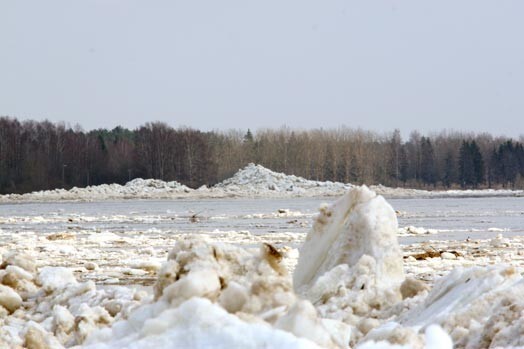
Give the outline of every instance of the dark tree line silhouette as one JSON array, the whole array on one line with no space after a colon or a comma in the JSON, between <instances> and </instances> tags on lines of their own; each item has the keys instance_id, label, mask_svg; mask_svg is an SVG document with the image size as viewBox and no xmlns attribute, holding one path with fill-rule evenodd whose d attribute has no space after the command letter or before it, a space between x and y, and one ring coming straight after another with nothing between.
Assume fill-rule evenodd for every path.
<instances>
[{"instance_id":1,"label":"dark tree line silhouette","mask_svg":"<svg viewBox=\"0 0 524 349\"><path fill-rule=\"evenodd\" d=\"M136 177L175 180L194 188L204 185L212 185L230 176L250 162L258 163L275 171L298 175L310 179L419 188L474 188L495 187L524 188L524 148L522 142L486 134L474 134L455 132L442 132L426 136L413 132L404 142L398 130L385 134L344 127L335 129L293 130L288 128L238 131L240 130L204 132L188 128L173 128L162 122L148 123L134 130L117 127L111 130L103 129L84 131L79 126L69 127L62 123L23 121L7 117L0 117L0 193L18 193L63 187L67 188L108 183L124 183Z\"/></svg>"}]
</instances>

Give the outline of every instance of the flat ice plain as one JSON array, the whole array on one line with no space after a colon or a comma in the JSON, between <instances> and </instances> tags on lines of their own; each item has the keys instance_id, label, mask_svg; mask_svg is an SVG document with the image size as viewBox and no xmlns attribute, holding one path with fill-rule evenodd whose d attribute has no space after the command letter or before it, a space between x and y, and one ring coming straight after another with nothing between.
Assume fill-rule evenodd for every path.
<instances>
[{"instance_id":1,"label":"flat ice plain","mask_svg":"<svg viewBox=\"0 0 524 349\"><path fill-rule=\"evenodd\" d=\"M336 201L331 190L328 197L311 197L307 195L285 195L297 188L296 179L283 178L294 183L293 190L283 190L281 195L246 195L222 195L218 198L204 197L155 200L156 194L142 200L111 200L111 195L95 202L96 196L72 202L69 196L46 200L3 198L0 207L0 249L4 263L0 276L9 282L14 274L23 281L10 286L22 292L22 305L8 316L2 313L1 345L49 348L89 345L88 336L98 329L109 328L113 322L129 317L133 310L153 302L153 288L173 247L195 236L211 243L228 243L256 255L262 244L267 243L278 249L283 257L281 263L287 273L292 273L299 258L299 250L312 226L321 204ZM478 279L485 288L498 293L487 299L498 300L509 297L500 291L517 283L524 268L524 199L517 191L457 195L403 195L387 199L398 219L397 233L406 278L418 282L416 295L395 305L410 310L428 301L428 290L434 286L438 291L441 278L456 268L479 267L483 270L458 269L448 281L452 290L463 277L465 285ZM252 331L253 346L282 347L343 347L346 339L333 334L330 341L322 342L322 334L310 339L295 326L306 332L320 328L308 323L296 323L292 316L294 310L298 319L307 318L309 306L300 304L277 322L285 331L276 335L265 326L248 327L212 304L191 299L174 310L170 318L186 317L196 309L209 314L209 319L195 317L192 329L184 328L198 337L203 321L223 322L232 332ZM448 338L440 327L431 327L414 318L396 319L401 325L413 323L411 332L404 327L389 330L388 313L383 311L372 316L347 321L356 321L350 341L353 347L374 348L404 347L409 348L446 347ZM479 318L464 312L457 314L433 303L417 312L422 314L429 307L456 320L434 318L454 338L456 347L474 347L482 342L486 347L496 345L509 346L524 345L524 337L516 332L497 337L498 333L517 320L486 317L486 323L473 324ZM155 342L163 332L152 323L140 323L144 330L143 336L111 344L101 331L91 343L92 348L141 347L161 344ZM184 341L181 333L170 331L171 340L177 340L180 346L221 347L240 345L235 336L225 338L211 328L208 332L199 334L209 340ZM13 261L9 251L16 251L33 258L39 271L37 277L24 271L24 262ZM30 287L42 287L39 304L33 304L23 296L35 291ZM270 182L274 192L280 181L262 176L258 193ZM467 300L454 304L446 297L450 308L459 309L476 301ZM491 338L478 328L492 326ZM0 298L10 296L9 290L0 289ZM469 324L463 326L458 317L469 317ZM520 307L520 302L507 300L508 306ZM329 314L333 309L317 307L317 311ZM390 318L397 316L400 310L391 310ZM53 339L41 339L50 333L55 333ZM515 336L517 341L500 339ZM266 172L257 167L247 170ZM157 193L164 189L160 182ZM45 269L50 266L66 269Z\"/></svg>"}]
</instances>

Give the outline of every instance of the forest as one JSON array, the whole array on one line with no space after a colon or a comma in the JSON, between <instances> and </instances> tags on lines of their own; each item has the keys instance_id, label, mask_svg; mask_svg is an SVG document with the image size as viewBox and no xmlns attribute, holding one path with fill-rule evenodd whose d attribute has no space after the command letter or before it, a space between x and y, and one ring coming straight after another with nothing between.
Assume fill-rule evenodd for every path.
<instances>
[{"instance_id":1,"label":"forest","mask_svg":"<svg viewBox=\"0 0 524 349\"><path fill-rule=\"evenodd\" d=\"M523 139L516 140L504 137L496 137L486 133L478 134L446 130L424 136L414 130L405 141L397 129L385 134L350 128L300 130L283 127L276 129L215 131L205 132L189 128L174 128L163 122L147 123L133 130L121 127L84 131L81 127L43 121L22 121L8 117L0 117L0 193L19 193L58 188L82 187L107 183L124 183L138 177L177 181L194 188L204 185L210 186L230 176L250 162L260 164L272 170L323 181L337 181L356 184L382 184L388 186L433 189L458 188L524 188L524 154Z\"/></svg>"}]
</instances>

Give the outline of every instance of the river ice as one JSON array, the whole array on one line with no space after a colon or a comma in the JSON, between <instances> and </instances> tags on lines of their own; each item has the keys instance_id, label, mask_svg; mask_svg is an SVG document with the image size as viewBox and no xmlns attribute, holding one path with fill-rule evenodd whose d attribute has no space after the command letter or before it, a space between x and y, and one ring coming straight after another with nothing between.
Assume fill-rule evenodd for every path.
<instances>
[{"instance_id":1,"label":"river ice","mask_svg":"<svg viewBox=\"0 0 524 349\"><path fill-rule=\"evenodd\" d=\"M18 251L33 257L41 271L37 278L16 263L8 264L2 277L9 279L15 276L24 280L18 287L25 292L31 292L31 282L41 283L50 295L43 295L41 312L53 313L56 323L34 324L25 328L31 339L58 327L71 328L71 317L53 297L54 290L66 290L65 299L77 308L73 310L87 319L78 335L86 335L109 319L106 315L123 307L129 311L152 296L152 287L172 247L196 235L212 243L226 243L245 248L248 253L257 253L262 243L269 243L283 253L282 266L288 272L293 272L299 256L298 250L323 202L332 202L333 198L237 198L142 201L138 200L91 202L6 203L0 205L0 252L6 261L8 251ZM503 263L521 272L524 264L524 197L490 197L486 198L417 198L388 200L395 212L399 223L398 234L406 279L420 281L424 287L415 292L425 292L456 267L495 266ZM216 306L196 300L168 313L157 313L163 317L183 317L196 310L210 314L210 320L223 321L233 328L242 328L250 333L265 333L276 338L286 345L298 347L315 347L283 332L275 332L263 326L242 324ZM369 331L369 341L391 340L396 336L404 336L409 347L426 338L405 332L404 327L388 329L390 325L380 318L381 327L371 320L358 323L361 336ZM505 280L504 275L518 275L508 269L495 269L485 275L480 272L472 273L472 278L491 278L519 290L518 278ZM466 333L480 337L484 335L480 328L460 325L452 337L466 346ZM478 298L460 305L464 307L497 297L499 290L478 292ZM469 292L459 281L468 278L466 273L458 275L447 283L458 292ZM447 339L439 334L442 329L427 327L425 337L436 333L437 341ZM13 335L18 324L12 321L9 325L3 325L4 330ZM183 332L168 332L172 339L184 341ZM448 332L457 322L441 320L443 327ZM142 342L137 338L126 337L130 348ZM298 315L308 313L308 305L303 305L295 309ZM290 321L280 325L290 330L296 322L291 314ZM4 292L17 308L18 299L3 288ZM500 336L500 344L519 329L511 327L506 337ZM61 335L66 343L74 343L65 329ZM419 326L417 320L401 320L413 327ZM238 338L233 335L223 343L234 343ZM123 301L117 304L112 301L117 293ZM415 309L415 305L405 301L402 306ZM160 331L152 322L149 327L153 331ZM94 307L81 308L82 301ZM257 339L263 343L268 338L264 335ZM334 336L327 343L335 343L338 337ZM197 316L195 322L208 321ZM38 311L31 316L38 320ZM373 347L370 341L363 347ZM58 269L46 269L49 265ZM233 295L239 290L232 288Z\"/></svg>"}]
</instances>

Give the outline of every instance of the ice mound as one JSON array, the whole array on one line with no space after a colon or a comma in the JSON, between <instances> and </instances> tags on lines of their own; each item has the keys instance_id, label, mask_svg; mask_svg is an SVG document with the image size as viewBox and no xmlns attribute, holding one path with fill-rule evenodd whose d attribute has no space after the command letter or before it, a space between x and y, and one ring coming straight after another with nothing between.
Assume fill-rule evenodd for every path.
<instances>
[{"instance_id":1,"label":"ice mound","mask_svg":"<svg viewBox=\"0 0 524 349\"><path fill-rule=\"evenodd\" d=\"M96 331L85 343L94 348L139 348L146 343L157 348L170 348L174 340L182 347L216 347L220 348L239 347L253 348L266 347L315 348L319 346L329 348L346 347L350 333L349 327L337 321L321 319L312 304L306 300L299 300L293 291L290 277L282 266L280 252L270 245L263 245L259 253L253 253L234 246L197 240L188 240L177 243L159 272L158 279L154 287L155 301L139 308L127 319L114 324L111 329Z\"/></svg>"},{"instance_id":2,"label":"ice mound","mask_svg":"<svg viewBox=\"0 0 524 349\"><path fill-rule=\"evenodd\" d=\"M353 186L348 184L327 181L325 182L310 180L293 175L289 175L272 171L260 165L250 163L245 168L241 169L230 178L225 180L211 188L211 192L234 196L268 196L272 197L285 196L323 196L340 195Z\"/></svg>"},{"instance_id":3,"label":"ice mound","mask_svg":"<svg viewBox=\"0 0 524 349\"><path fill-rule=\"evenodd\" d=\"M103 200L126 199L132 198L141 199L153 199L172 198L186 196L194 190L175 181L167 182L155 179L146 179L136 178L124 185L116 184L105 184L81 188L73 187L71 190L59 189L40 191L24 194L9 194L0 196L0 201L47 201L70 200L83 200L87 201L98 200Z\"/></svg>"},{"instance_id":4,"label":"ice mound","mask_svg":"<svg viewBox=\"0 0 524 349\"><path fill-rule=\"evenodd\" d=\"M376 270L378 282L383 282L385 287L389 287L393 284L400 284L404 278L402 262L402 256L397 239L398 224L395 212L382 196L378 196L373 192L364 186L351 189L341 198L331 205L325 205L320 208L320 212L314 222L312 230L308 233L306 240L300 251L301 255L293 276L295 289L299 290L312 284L325 273L342 264L354 267L365 254L376 261Z\"/></svg>"},{"instance_id":5,"label":"ice mound","mask_svg":"<svg viewBox=\"0 0 524 349\"><path fill-rule=\"evenodd\" d=\"M363 340L376 342L385 341L398 344L408 344L414 347L422 347L420 343L421 336L420 332L426 330L435 324L441 326L449 334L456 348L506 348L524 345L524 321L521 316L524 312L524 280L514 267L501 265L486 267L458 268L438 280L427 296L422 295L412 300L402 302L396 305L398 313L393 320L371 330Z\"/></svg>"},{"instance_id":6,"label":"ice mound","mask_svg":"<svg viewBox=\"0 0 524 349\"><path fill-rule=\"evenodd\" d=\"M450 333L457 347L478 348L506 347L524 344L523 329L523 323L520 319L524 310L524 280L514 267L501 265L483 268L475 267L466 269L458 268L436 282L433 288L423 303L400 316L397 320L401 325L419 328L424 328L431 324L439 324Z\"/></svg>"},{"instance_id":7,"label":"ice mound","mask_svg":"<svg viewBox=\"0 0 524 349\"><path fill-rule=\"evenodd\" d=\"M398 228L396 214L390 205L380 196L364 186L351 189L342 197L331 205L323 205L300 251L300 257L293 275L294 288L298 293L302 294L316 306L322 316L343 321L357 328L353 330L357 339L360 331L365 331L369 324L360 323L363 319L369 317L372 310L379 310L397 303L402 299L400 288L404 278L402 254L396 236Z\"/></svg>"},{"instance_id":8,"label":"ice mound","mask_svg":"<svg viewBox=\"0 0 524 349\"><path fill-rule=\"evenodd\" d=\"M276 172L257 164L251 163L237 171L232 177L225 180L208 189L204 187L197 189L197 194L202 197L208 196L215 197L231 196L238 197L303 197L336 196L341 195L354 186L351 184L338 182L309 180L302 177ZM375 193L392 198L431 197L482 197L505 196L520 196L524 195L524 190L496 190L492 189L432 191L406 188L393 188L378 184L370 187Z\"/></svg>"},{"instance_id":9,"label":"ice mound","mask_svg":"<svg viewBox=\"0 0 524 349\"><path fill-rule=\"evenodd\" d=\"M178 242L168 256L168 261L161 268L154 288L156 300L163 297L172 302L178 303L194 296L204 297L219 302L228 310L234 312L241 311L245 313L262 313L283 306L291 306L296 300L293 292L291 283L284 270L280 266L280 253L270 245L264 245L259 256L237 247L223 244L209 243L202 240L190 240Z\"/></svg>"},{"instance_id":10,"label":"ice mound","mask_svg":"<svg viewBox=\"0 0 524 349\"><path fill-rule=\"evenodd\" d=\"M182 185L175 181L166 182L161 180L155 179L148 179L136 178L126 183L124 186L133 190L144 190L144 188L156 189L169 190L173 189L178 191L183 190L181 191L191 190L186 186Z\"/></svg>"},{"instance_id":11,"label":"ice mound","mask_svg":"<svg viewBox=\"0 0 524 349\"><path fill-rule=\"evenodd\" d=\"M88 335L96 329L111 325L114 321L126 316L131 309L139 304L141 295L128 288L116 288L98 291L93 282L78 282L70 269L59 267L45 267L38 270L35 262L30 256L15 252L11 252L3 256L3 262L0 269L0 348L11 348L23 346L29 348L61 348L81 344Z\"/></svg>"}]
</instances>

